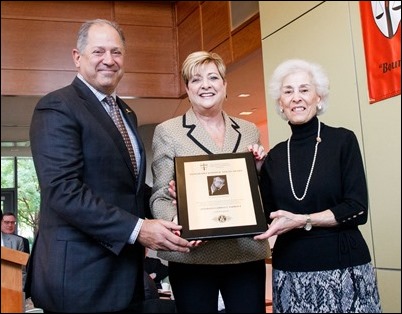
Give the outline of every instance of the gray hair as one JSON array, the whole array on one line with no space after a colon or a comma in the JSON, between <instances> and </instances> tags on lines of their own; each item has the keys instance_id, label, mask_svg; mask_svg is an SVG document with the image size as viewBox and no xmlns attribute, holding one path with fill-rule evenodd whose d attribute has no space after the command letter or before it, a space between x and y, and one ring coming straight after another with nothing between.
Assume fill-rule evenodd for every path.
<instances>
[{"instance_id":1,"label":"gray hair","mask_svg":"<svg viewBox=\"0 0 402 314\"><path fill-rule=\"evenodd\" d=\"M80 53L82 53L85 49L88 43L88 33L91 26L96 25L105 24L110 26L114 28L118 33L120 37L123 44L124 49L126 45L126 42L123 30L120 27L116 22L107 20L105 19L96 19L87 21L83 24L82 24L78 32L77 41L77 48Z\"/></svg>"},{"instance_id":2,"label":"gray hair","mask_svg":"<svg viewBox=\"0 0 402 314\"><path fill-rule=\"evenodd\" d=\"M216 64L219 74L224 82L226 79L226 67L224 62L222 58L216 53L209 52L205 51L196 51L187 56L187 57L183 63L182 68L181 74L185 84L187 86L190 79L195 73L198 66L212 62Z\"/></svg>"},{"instance_id":3,"label":"gray hair","mask_svg":"<svg viewBox=\"0 0 402 314\"><path fill-rule=\"evenodd\" d=\"M317 109L317 115L320 115L324 113L328 107L329 87L329 80L323 68L318 64L299 59L289 59L278 65L274 71L268 86L268 92L275 101L275 106L276 112L280 115L282 119L287 120L286 116L281 111L279 101L281 94L282 83L286 76L295 72L301 71L309 74L317 93L321 98L319 106Z\"/></svg>"}]
</instances>

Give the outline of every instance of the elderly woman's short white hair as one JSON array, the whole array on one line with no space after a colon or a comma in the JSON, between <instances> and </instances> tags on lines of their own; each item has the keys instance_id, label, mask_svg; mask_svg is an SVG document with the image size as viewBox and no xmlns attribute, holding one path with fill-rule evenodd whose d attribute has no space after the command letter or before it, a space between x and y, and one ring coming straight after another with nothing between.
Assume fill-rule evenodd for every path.
<instances>
[{"instance_id":1,"label":"elderly woman's short white hair","mask_svg":"<svg viewBox=\"0 0 402 314\"><path fill-rule=\"evenodd\" d=\"M312 79L312 83L321 99L317 111L317 115L323 114L328 107L329 85L329 80L323 68L318 64L299 59L290 59L279 64L273 73L268 86L268 91L270 95L275 101L275 108L278 114L285 120L287 120L286 116L280 111L279 99L280 99L283 80L290 74L302 71L308 73Z\"/></svg>"}]
</instances>

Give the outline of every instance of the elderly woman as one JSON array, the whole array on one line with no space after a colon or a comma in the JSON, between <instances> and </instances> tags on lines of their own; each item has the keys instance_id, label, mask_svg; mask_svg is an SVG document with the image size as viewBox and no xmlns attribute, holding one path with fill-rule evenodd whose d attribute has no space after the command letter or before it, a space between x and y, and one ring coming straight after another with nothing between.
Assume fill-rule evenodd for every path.
<instances>
[{"instance_id":1,"label":"elderly woman","mask_svg":"<svg viewBox=\"0 0 402 314\"><path fill-rule=\"evenodd\" d=\"M269 91L276 104L277 111L290 127L293 134L287 140L278 144L270 150L265 160L260 173L260 189L266 215L271 218L268 231L254 239L265 239L277 234L272 261L273 273L273 310L277 313L374 313L381 312L377 283L368 247L358 227L367 222L368 200L365 173L358 142L354 133L348 129L331 127L319 121L317 116L325 112L328 105L329 80L320 66L303 60L287 60L278 66L274 72L269 85Z\"/></svg>"},{"instance_id":2,"label":"elderly woman","mask_svg":"<svg viewBox=\"0 0 402 314\"><path fill-rule=\"evenodd\" d=\"M221 57L215 53L199 51L189 55L182 65L182 75L191 106L185 114L162 123L156 127L153 140L154 158L152 168L154 176L153 193L151 200L151 209L154 217L172 221L177 220L177 209L167 188L170 181L174 179L174 157L182 156L243 152L253 151L258 168L266 156L260 143L260 136L258 128L250 122L227 115L222 108L226 98L226 67ZM194 248L189 253L159 252L157 256L169 261L169 277L178 312L185 313L217 313L219 289L222 295L226 312L247 313L265 313L265 282L266 276L265 259L271 255L268 241L256 241L251 237L240 237L238 238L209 240Z\"/></svg>"}]
</instances>

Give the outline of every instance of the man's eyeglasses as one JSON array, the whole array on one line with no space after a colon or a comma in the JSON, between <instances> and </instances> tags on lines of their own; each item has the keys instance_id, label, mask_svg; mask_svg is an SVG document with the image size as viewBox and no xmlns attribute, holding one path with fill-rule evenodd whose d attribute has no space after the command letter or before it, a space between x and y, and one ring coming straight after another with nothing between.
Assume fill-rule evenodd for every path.
<instances>
[{"instance_id":1,"label":"man's eyeglasses","mask_svg":"<svg viewBox=\"0 0 402 314\"><path fill-rule=\"evenodd\" d=\"M7 221L3 220L2 222L6 224L16 224L16 221Z\"/></svg>"}]
</instances>

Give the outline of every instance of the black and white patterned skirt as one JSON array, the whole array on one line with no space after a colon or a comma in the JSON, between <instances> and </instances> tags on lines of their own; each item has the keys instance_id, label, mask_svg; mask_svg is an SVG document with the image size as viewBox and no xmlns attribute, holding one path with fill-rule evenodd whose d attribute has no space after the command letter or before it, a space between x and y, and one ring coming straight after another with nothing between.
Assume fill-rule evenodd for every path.
<instances>
[{"instance_id":1,"label":"black and white patterned skirt","mask_svg":"<svg viewBox=\"0 0 402 314\"><path fill-rule=\"evenodd\" d=\"M305 272L296 272L282 271L273 269L272 275L273 277L273 313L382 313L379 296L375 271L370 262L363 265L341 269L327 271Z\"/></svg>"}]
</instances>

